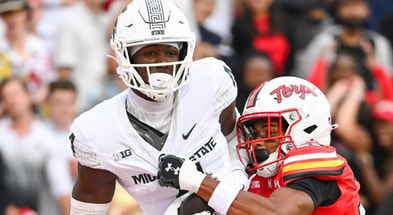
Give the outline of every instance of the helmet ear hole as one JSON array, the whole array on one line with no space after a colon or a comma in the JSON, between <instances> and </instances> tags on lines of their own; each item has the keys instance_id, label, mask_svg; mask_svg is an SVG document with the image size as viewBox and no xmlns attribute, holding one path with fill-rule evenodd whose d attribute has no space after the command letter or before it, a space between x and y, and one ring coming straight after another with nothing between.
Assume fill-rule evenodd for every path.
<instances>
[{"instance_id":1,"label":"helmet ear hole","mask_svg":"<svg viewBox=\"0 0 393 215\"><path fill-rule=\"evenodd\" d=\"M180 61L184 60L187 55L188 50L188 46L187 43L183 42L180 47L182 48L180 48L179 59Z\"/></svg>"},{"instance_id":2,"label":"helmet ear hole","mask_svg":"<svg viewBox=\"0 0 393 215\"><path fill-rule=\"evenodd\" d=\"M311 134L313 131L317 129L317 125L313 124L315 125L312 125L304 129L303 131L307 133L307 134Z\"/></svg>"}]
</instances>

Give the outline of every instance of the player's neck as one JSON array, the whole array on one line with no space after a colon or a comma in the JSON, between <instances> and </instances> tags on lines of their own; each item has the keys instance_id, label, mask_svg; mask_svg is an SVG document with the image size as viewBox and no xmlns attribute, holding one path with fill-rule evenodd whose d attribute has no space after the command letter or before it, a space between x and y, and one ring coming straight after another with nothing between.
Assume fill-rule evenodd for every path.
<instances>
[{"instance_id":1,"label":"player's neck","mask_svg":"<svg viewBox=\"0 0 393 215\"><path fill-rule=\"evenodd\" d=\"M131 89L127 99L128 103L128 111L130 111L130 113L133 113L133 108L142 108L144 113L154 113L165 112L172 109L174 105L174 96L173 94L168 97L168 98L161 101L155 101L147 100L139 96L135 91L132 90Z\"/></svg>"}]
</instances>

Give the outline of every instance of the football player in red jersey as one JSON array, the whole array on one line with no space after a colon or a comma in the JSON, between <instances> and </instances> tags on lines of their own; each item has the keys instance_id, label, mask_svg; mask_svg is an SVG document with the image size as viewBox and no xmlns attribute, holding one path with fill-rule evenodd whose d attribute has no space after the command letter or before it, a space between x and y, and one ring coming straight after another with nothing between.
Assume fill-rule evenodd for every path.
<instances>
[{"instance_id":1,"label":"football player in red jersey","mask_svg":"<svg viewBox=\"0 0 393 215\"><path fill-rule=\"evenodd\" d=\"M250 182L248 192L223 181L218 181L197 171L194 164L181 158L171 155L163 157L160 164L160 185L165 186L170 186L193 191L221 214L364 214L364 209L360 203L358 192L360 187L345 159L336 153L335 148L330 146L330 133L337 125L331 125L330 106L325 96L319 89L309 82L299 78L286 76L277 78L262 84L251 93L244 107L244 111L237 124L237 129L239 144L237 148L241 159L250 175Z\"/></svg>"}]
</instances>

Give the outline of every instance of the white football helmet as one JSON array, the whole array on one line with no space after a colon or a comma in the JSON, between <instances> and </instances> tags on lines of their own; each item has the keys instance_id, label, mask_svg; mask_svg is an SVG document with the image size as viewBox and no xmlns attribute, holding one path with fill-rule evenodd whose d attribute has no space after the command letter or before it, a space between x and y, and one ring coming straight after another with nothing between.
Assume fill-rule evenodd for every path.
<instances>
[{"instance_id":1,"label":"white football helmet","mask_svg":"<svg viewBox=\"0 0 393 215\"><path fill-rule=\"evenodd\" d=\"M303 79L295 77L286 76L273 79L262 84L251 93L245 105L243 113L239 119L237 125L237 131L239 143L237 147L239 155L241 150L247 150L248 157L249 161L245 161L240 155L240 158L247 167L248 173L255 173L264 177L270 177L276 175L278 171L283 157L287 152L293 148L311 141L324 145L330 145L330 135L331 131L335 126L331 125L330 105L324 94L314 85ZM272 136L268 133L266 138L260 139L253 134L253 126L255 122L263 119L268 121L268 131L270 131L270 121L274 118L278 119L278 123L283 131L279 135ZM259 150L254 144L257 142L278 140L279 144L275 152L270 154L265 150Z\"/></svg>"},{"instance_id":2,"label":"white football helmet","mask_svg":"<svg viewBox=\"0 0 393 215\"><path fill-rule=\"evenodd\" d=\"M138 90L154 100L158 101L162 100L186 84L189 80L189 69L193 54L195 45L195 35L191 30L188 21L182 11L174 4L167 0L133 0L122 12L118 17L115 24L111 41L110 42L111 48L115 51L116 59L118 65L117 72L119 76L127 86ZM176 62L149 64L133 64L131 57L131 53L132 47L142 47L147 45L160 44L160 43L169 44L178 44L180 48L180 60ZM173 76L162 73L150 74L150 67L156 67L159 66L173 66ZM146 67L148 78L146 83L136 69L139 67Z\"/></svg>"}]
</instances>

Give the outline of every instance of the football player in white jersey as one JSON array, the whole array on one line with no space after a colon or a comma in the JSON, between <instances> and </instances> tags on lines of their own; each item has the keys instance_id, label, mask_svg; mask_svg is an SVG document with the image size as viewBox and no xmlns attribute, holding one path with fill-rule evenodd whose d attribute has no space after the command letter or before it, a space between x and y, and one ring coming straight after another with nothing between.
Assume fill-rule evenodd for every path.
<instances>
[{"instance_id":1,"label":"football player in white jersey","mask_svg":"<svg viewBox=\"0 0 393 215\"><path fill-rule=\"evenodd\" d=\"M207 58L196 61L192 60L195 38L183 13L169 0L133 0L117 18L110 43L116 55L114 59L118 62L118 75L130 88L103 102L76 118L71 128L70 142L73 153L78 162L78 178L74 186L71 201L71 214L106 214L114 193L116 179L140 205L145 215L162 215L177 197L181 196L183 192L173 188L160 186L157 177L159 158L166 154L174 154L199 164L201 171L215 175L220 180L231 180L235 184L246 184L247 178L244 168L237 156L236 147L237 142L235 124L239 115L235 107L235 99L237 95L237 86L230 69L225 63L214 58Z\"/></svg>"}]
</instances>

